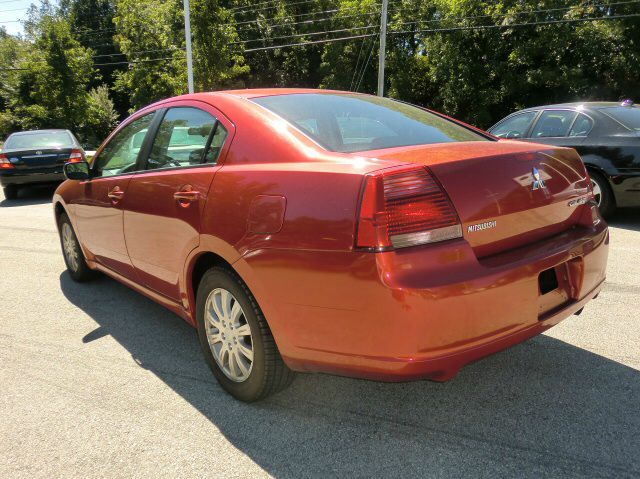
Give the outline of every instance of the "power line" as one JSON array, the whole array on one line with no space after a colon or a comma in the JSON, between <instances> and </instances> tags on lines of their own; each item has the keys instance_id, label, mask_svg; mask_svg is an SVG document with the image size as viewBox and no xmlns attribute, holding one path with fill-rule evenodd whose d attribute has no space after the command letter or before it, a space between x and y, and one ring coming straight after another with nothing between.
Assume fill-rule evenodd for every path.
<instances>
[{"instance_id":1,"label":"power line","mask_svg":"<svg viewBox=\"0 0 640 479\"><path fill-rule=\"evenodd\" d=\"M245 44L251 42L256 42L270 40L301 37L322 35L327 34L344 32L358 30L365 30L373 28L378 28L378 25L366 25L368 26L345 28L325 31L317 32L310 32L304 33L261 38L256 39L252 39L242 40L234 42L230 42L229 45L240 44Z\"/></svg>"},{"instance_id":2,"label":"power line","mask_svg":"<svg viewBox=\"0 0 640 479\"><path fill-rule=\"evenodd\" d=\"M591 17L586 17L575 19L549 20L544 21L494 25L454 27L431 29L427 29L396 31L389 31L390 35L413 33L444 33L467 30L476 30L497 28L498 29L506 29L531 26L566 23L575 23L591 21L597 21L612 20L626 18L640 17L640 13L627 14L611 16ZM376 36L378 33L366 33L363 34L341 37L319 40L262 47L251 48L244 50L244 53L250 53L260 51L319 44L345 41Z\"/></svg>"},{"instance_id":3,"label":"power line","mask_svg":"<svg viewBox=\"0 0 640 479\"><path fill-rule=\"evenodd\" d=\"M121 65L127 64L132 65L132 64L145 63L162 61L173 60L181 60L179 61L185 60L185 58L179 57L161 57L163 58L146 59L126 61L117 62L113 62L98 64L94 64L93 66Z\"/></svg>"},{"instance_id":4,"label":"power line","mask_svg":"<svg viewBox=\"0 0 640 479\"><path fill-rule=\"evenodd\" d=\"M0 10L0 13L12 12L19 11L27 10L30 8L28 7L25 7L21 8L12 9L4 10Z\"/></svg>"},{"instance_id":5,"label":"power line","mask_svg":"<svg viewBox=\"0 0 640 479\"><path fill-rule=\"evenodd\" d=\"M356 65L355 65L350 84L349 91L353 91L354 83L358 69L360 61L360 58L362 54L366 40L367 39L362 39L357 59Z\"/></svg>"},{"instance_id":6,"label":"power line","mask_svg":"<svg viewBox=\"0 0 640 479\"><path fill-rule=\"evenodd\" d=\"M369 51L369 56L366 63L363 66L362 72L355 91L358 92L360 88L361 83L364 78L366 71L371 59L375 44L376 43L375 38L372 38L370 52Z\"/></svg>"},{"instance_id":7,"label":"power line","mask_svg":"<svg viewBox=\"0 0 640 479\"><path fill-rule=\"evenodd\" d=\"M425 20L419 20L408 22L400 22L392 25L406 25L424 23L441 23L448 20L455 20L459 21L480 19L485 18L494 18L494 15L476 15L478 16L456 17L451 17L439 19ZM581 6L577 6L561 7L560 8L544 9L525 11L504 13L499 15L506 16L516 16L528 14L549 13L561 11L568 11L575 8L586 8L585 6ZM628 0L626 1L614 2L606 4L593 4L587 7L606 7L619 6L631 4L636 4L640 3L640 0Z\"/></svg>"},{"instance_id":8,"label":"power line","mask_svg":"<svg viewBox=\"0 0 640 479\"><path fill-rule=\"evenodd\" d=\"M268 10L272 8L276 8L280 5L275 5L267 6L260 8L252 8L260 4L255 4L249 8L248 6L242 7L234 7L237 8L248 8L247 10L239 11L232 9L228 9L231 11L238 14L247 13L251 13L261 11ZM288 7L310 3L314 2L316 0L303 0L296 2L283 4L284 7ZM262 2L265 3L278 3L277 0L273 2Z\"/></svg>"},{"instance_id":9,"label":"power line","mask_svg":"<svg viewBox=\"0 0 640 479\"><path fill-rule=\"evenodd\" d=\"M612 20L626 18L640 17L640 13L625 14L609 16L595 17L587 17L571 19L546 20L542 21L506 24L479 25L430 29L407 30L401 31L393 31L389 34L423 33L433 33L444 32L446 33L458 31L472 30L495 29L506 29L523 27L567 23L577 23L591 21L597 21Z\"/></svg>"}]
</instances>

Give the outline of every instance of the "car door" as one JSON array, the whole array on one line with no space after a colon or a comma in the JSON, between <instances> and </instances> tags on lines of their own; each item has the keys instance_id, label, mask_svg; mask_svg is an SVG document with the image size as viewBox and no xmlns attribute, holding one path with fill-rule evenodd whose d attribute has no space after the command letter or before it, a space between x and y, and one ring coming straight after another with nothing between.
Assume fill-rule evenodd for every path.
<instances>
[{"instance_id":1,"label":"car door","mask_svg":"<svg viewBox=\"0 0 640 479\"><path fill-rule=\"evenodd\" d=\"M76 222L81 241L100 263L112 270L133 279L134 271L128 255L123 232L123 213L122 206L132 177L139 168L139 158L143 140L151 126L155 112L136 117L119 129L97 153L92 162L91 179L83 183L83 195L76 201Z\"/></svg>"},{"instance_id":2,"label":"car door","mask_svg":"<svg viewBox=\"0 0 640 479\"><path fill-rule=\"evenodd\" d=\"M203 102L174 102L164 112L150 147L144 170L132 177L128 186L124 207L124 231L128 252L139 282L174 301L181 301L179 281L188 254L199 245L200 220L210 186L216 172L219 168L218 162L233 126L218 112Z\"/></svg>"}]
</instances>

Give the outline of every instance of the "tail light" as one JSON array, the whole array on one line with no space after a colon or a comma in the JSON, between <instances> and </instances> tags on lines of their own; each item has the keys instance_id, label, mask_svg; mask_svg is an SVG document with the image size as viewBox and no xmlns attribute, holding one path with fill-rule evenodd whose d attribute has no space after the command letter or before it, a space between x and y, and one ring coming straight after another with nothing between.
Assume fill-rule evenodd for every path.
<instances>
[{"instance_id":1,"label":"tail light","mask_svg":"<svg viewBox=\"0 0 640 479\"><path fill-rule=\"evenodd\" d=\"M82 151L78 149L73 149L70 154L68 162L75 163L84 161L85 159L84 155Z\"/></svg>"},{"instance_id":2,"label":"tail light","mask_svg":"<svg viewBox=\"0 0 640 479\"><path fill-rule=\"evenodd\" d=\"M0 169L11 169L15 168L13 164L11 163L6 155L0 153Z\"/></svg>"},{"instance_id":3,"label":"tail light","mask_svg":"<svg viewBox=\"0 0 640 479\"><path fill-rule=\"evenodd\" d=\"M356 246L380 251L442 241L462 237L462 228L457 214L451 202L442 187L427 168L419 167L399 171L394 170L366 176L358 221L356 240Z\"/></svg>"}]
</instances>

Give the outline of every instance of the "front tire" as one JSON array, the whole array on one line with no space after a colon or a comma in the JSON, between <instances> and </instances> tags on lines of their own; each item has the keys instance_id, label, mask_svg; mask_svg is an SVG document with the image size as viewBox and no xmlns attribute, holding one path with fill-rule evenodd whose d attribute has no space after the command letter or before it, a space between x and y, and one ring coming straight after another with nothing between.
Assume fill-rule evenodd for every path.
<instances>
[{"instance_id":1,"label":"front tire","mask_svg":"<svg viewBox=\"0 0 640 479\"><path fill-rule=\"evenodd\" d=\"M235 398L247 402L251 402L262 399L283 389L291 383L294 373L284 364L267 323L255 299L245 284L234 272L222 267L213 267L203 275L198 288L196 301L199 342L206 360L214 375L222 387Z\"/></svg>"},{"instance_id":2,"label":"front tire","mask_svg":"<svg viewBox=\"0 0 640 479\"><path fill-rule=\"evenodd\" d=\"M613 192L606 178L601 174L595 171L589 170L590 177L595 199L598 205L600 212L603 217L609 217L615 212L616 208L615 198L614 197Z\"/></svg>"},{"instance_id":3,"label":"front tire","mask_svg":"<svg viewBox=\"0 0 640 479\"><path fill-rule=\"evenodd\" d=\"M3 188L3 191L5 199L9 200L13 200L17 199L18 193L18 187L15 185L8 185Z\"/></svg>"},{"instance_id":4,"label":"front tire","mask_svg":"<svg viewBox=\"0 0 640 479\"><path fill-rule=\"evenodd\" d=\"M96 272L88 267L82 250L76 236L69 218L66 213L62 213L59 219L59 230L61 245L66 266L69 273L72 279L77 282L84 282L95 278Z\"/></svg>"}]
</instances>

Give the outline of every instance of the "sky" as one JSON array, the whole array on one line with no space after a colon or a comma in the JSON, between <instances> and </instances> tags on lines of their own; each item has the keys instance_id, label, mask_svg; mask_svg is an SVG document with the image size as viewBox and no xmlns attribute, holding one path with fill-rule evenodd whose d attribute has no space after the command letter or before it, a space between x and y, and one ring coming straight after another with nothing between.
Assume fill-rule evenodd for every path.
<instances>
[{"instance_id":1,"label":"sky","mask_svg":"<svg viewBox=\"0 0 640 479\"><path fill-rule=\"evenodd\" d=\"M13 34L23 33L23 28L21 23L16 22L16 20L22 20L26 18L27 9L35 0L0 0L0 24L5 28L8 33Z\"/></svg>"}]
</instances>

